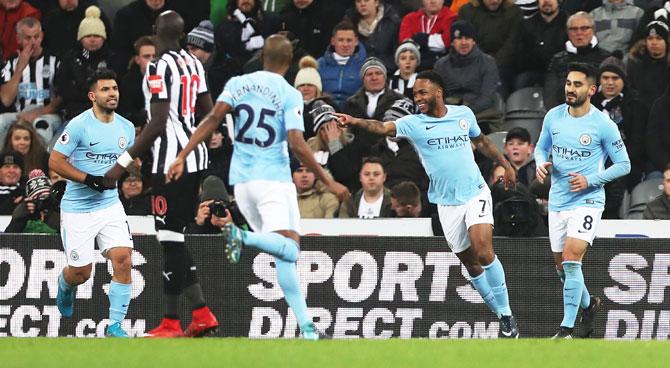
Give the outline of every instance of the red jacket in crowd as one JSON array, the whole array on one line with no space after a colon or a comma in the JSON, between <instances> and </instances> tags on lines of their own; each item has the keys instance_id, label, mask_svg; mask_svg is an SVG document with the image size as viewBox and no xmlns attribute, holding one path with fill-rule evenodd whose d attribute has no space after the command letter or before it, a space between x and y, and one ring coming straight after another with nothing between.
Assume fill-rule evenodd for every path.
<instances>
[{"instance_id":1,"label":"red jacket in crowd","mask_svg":"<svg viewBox=\"0 0 670 368\"><path fill-rule=\"evenodd\" d=\"M452 11L447 7L443 7L441 11L437 15L436 19L432 19L424 13L423 8L408 14L402 19L399 32L399 43L412 36L417 33L440 34L447 50L450 46L450 30L451 24L455 21L457 14Z\"/></svg>"},{"instance_id":2,"label":"red jacket in crowd","mask_svg":"<svg viewBox=\"0 0 670 368\"><path fill-rule=\"evenodd\" d=\"M2 50L2 54L3 60L6 60L17 52L18 46L16 36L16 25L20 19L27 17L33 17L41 20L41 12L23 0L18 7L8 11L2 6L0 6L0 47Z\"/></svg>"}]
</instances>

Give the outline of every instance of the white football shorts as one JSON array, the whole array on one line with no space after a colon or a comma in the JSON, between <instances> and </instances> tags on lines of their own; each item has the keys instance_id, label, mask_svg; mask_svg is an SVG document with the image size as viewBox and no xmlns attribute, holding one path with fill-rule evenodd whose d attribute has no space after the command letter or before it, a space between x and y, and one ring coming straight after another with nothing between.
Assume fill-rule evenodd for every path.
<instances>
[{"instance_id":1,"label":"white football shorts","mask_svg":"<svg viewBox=\"0 0 670 368\"><path fill-rule=\"evenodd\" d=\"M601 219L603 209L599 208L583 207L578 207L570 210L560 211L549 211L548 218L549 234L552 252L562 254L566 237L577 238L585 241L591 245L595 236L597 227Z\"/></svg>"},{"instance_id":2,"label":"white football shorts","mask_svg":"<svg viewBox=\"0 0 670 368\"><path fill-rule=\"evenodd\" d=\"M253 180L245 183L235 184L234 191L236 201L240 211L254 231L265 233L281 230L291 230L300 233L300 214L297 199L297 191L295 185L291 182L284 182L264 180Z\"/></svg>"},{"instance_id":3,"label":"white football shorts","mask_svg":"<svg viewBox=\"0 0 670 368\"><path fill-rule=\"evenodd\" d=\"M133 242L123 205L119 202L107 208L97 211L81 213L61 212L61 236L68 264L74 267L82 267L94 262L94 247L96 242L104 257L109 249L117 247L133 248Z\"/></svg>"},{"instance_id":4,"label":"white football shorts","mask_svg":"<svg viewBox=\"0 0 670 368\"><path fill-rule=\"evenodd\" d=\"M465 204L452 206L444 205L438 205L438 214L447 241L451 250L455 253L459 253L468 249L471 245L468 230L472 226L476 224L494 224L492 209L491 191L486 187L480 194L473 198Z\"/></svg>"}]
</instances>

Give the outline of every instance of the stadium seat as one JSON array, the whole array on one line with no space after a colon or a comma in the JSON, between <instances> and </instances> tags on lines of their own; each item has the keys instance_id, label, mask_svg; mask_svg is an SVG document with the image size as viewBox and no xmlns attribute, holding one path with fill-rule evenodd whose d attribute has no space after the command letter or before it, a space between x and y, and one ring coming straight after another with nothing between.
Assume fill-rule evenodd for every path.
<instances>
[{"instance_id":1,"label":"stadium seat","mask_svg":"<svg viewBox=\"0 0 670 368\"><path fill-rule=\"evenodd\" d=\"M647 203L655 198L663 192L663 179L661 178L644 181L636 186L633 190L630 196L630 203L627 211L626 212L626 219L641 219Z\"/></svg>"},{"instance_id":2,"label":"stadium seat","mask_svg":"<svg viewBox=\"0 0 670 368\"><path fill-rule=\"evenodd\" d=\"M506 116L502 126L502 130L507 131L514 127L522 127L528 130L530 134L532 143L536 144L540 134L543 122L543 118L539 117L533 118L509 118Z\"/></svg>"},{"instance_id":3,"label":"stadium seat","mask_svg":"<svg viewBox=\"0 0 670 368\"><path fill-rule=\"evenodd\" d=\"M488 134L487 137L492 140L492 141L496 146L500 152L503 152L504 147L505 143L505 139L507 134L507 131L498 131L500 132L496 132Z\"/></svg>"},{"instance_id":4,"label":"stadium seat","mask_svg":"<svg viewBox=\"0 0 670 368\"><path fill-rule=\"evenodd\" d=\"M619 218L624 219L626 218L626 215L630 207L630 193L627 189L626 191L625 189L621 205L620 206L618 214Z\"/></svg>"},{"instance_id":5,"label":"stadium seat","mask_svg":"<svg viewBox=\"0 0 670 368\"><path fill-rule=\"evenodd\" d=\"M542 88L536 87L529 87L520 89L512 93L508 98L505 105L505 114L506 118L543 118L546 112L543 102Z\"/></svg>"}]
</instances>

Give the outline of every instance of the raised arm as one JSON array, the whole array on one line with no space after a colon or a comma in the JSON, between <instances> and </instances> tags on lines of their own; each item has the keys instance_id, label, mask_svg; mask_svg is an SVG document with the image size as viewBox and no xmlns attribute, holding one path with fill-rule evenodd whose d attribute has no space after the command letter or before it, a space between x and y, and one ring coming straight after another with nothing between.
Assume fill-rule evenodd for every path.
<instances>
[{"instance_id":1,"label":"raised arm","mask_svg":"<svg viewBox=\"0 0 670 368\"><path fill-rule=\"evenodd\" d=\"M510 163L498 149L494 143L486 135L480 134L479 136L471 138L478 150L487 157L492 160L505 169L504 180L505 189L512 189L516 183L516 172Z\"/></svg>"},{"instance_id":2,"label":"raised arm","mask_svg":"<svg viewBox=\"0 0 670 368\"><path fill-rule=\"evenodd\" d=\"M396 127L395 122L391 121L385 122L381 122L376 120L356 118L346 114L340 113L333 113L338 119L341 126L355 126L371 133L379 135L394 137L396 136Z\"/></svg>"},{"instance_id":3,"label":"raised arm","mask_svg":"<svg viewBox=\"0 0 670 368\"><path fill-rule=\"evenodd\" d=\"M305 141L303 135L303 131L292 129L288 131L287 141L291 150L299 161L313 172L318 179L322 181L331 192L337 196L340 201L344 201L350 197L350 193L347 188L333 179L321 166L315 159L313 153Z\"/></svg>"}]
</instances>

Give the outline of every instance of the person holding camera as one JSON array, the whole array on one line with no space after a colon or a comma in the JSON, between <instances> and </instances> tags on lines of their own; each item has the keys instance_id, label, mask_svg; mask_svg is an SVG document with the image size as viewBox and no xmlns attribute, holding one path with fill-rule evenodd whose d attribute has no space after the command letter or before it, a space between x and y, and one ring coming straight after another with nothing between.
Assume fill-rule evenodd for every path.
<instances>
[{"instance_id":1,"label":"person holding camera","mask_svg":"<svg viewBox=\"0 0 670 368\"><path fill-rule=\"evenodd\" d=\"M202 182L201 200L198 206L196 215L193 222L187 225L185 233L190 234L215 234L220 233L223 227L228 223L234 222L245 229L248 228L234 201L230 199L223 181L218 177L214 175L210 175Z\"/></svg>"},{"instance_id":2,"label":"person holding camera","mask_svg":"<svg viewBox=\"0 0 670 368\"><path fill-rule=\"evenodd\" d=\"M35 169L30 172L28 180L26 184L26 198L17 206L13 212L11 221L5 230L5 233L36 233L57 234L60 230L60 225L59 196L52 193L52 186L50 180L41 169ZM60 187L60 194L61 198L64 191L64 183L55 187Z\"/></svg>"}]
</instances>

